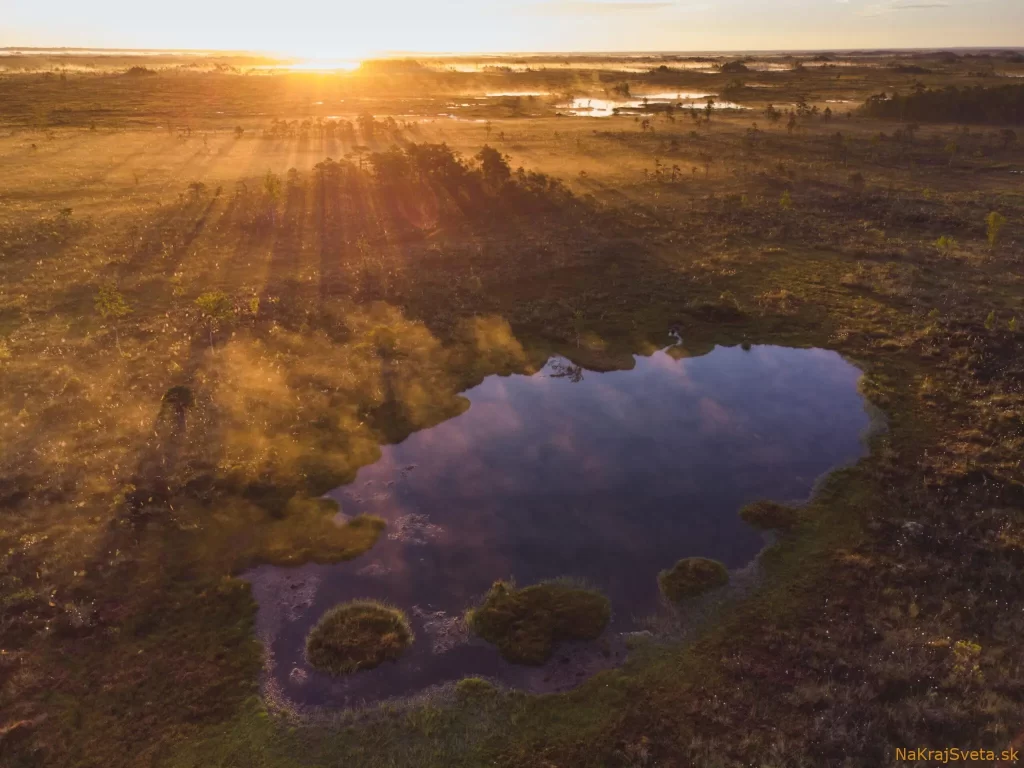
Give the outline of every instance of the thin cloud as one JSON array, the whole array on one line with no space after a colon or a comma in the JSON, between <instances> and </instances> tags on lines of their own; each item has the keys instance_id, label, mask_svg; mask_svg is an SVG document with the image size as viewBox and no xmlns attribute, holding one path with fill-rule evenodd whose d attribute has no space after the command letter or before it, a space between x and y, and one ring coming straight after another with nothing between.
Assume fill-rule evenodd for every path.
<instances>
[{"instance_id":1,"label":"thin cloud","mask_svg":"<svg viewBox=\"0 0 1024 768\"><path fill-rule=\"evenodd\" d=\"M863 15L869 16L873 16L908 10L934 9L951 7L949 2L901 2L898 0L891 0L890 2L873 4L865 7L862 12Z\"/></svg>"}]
</instances>

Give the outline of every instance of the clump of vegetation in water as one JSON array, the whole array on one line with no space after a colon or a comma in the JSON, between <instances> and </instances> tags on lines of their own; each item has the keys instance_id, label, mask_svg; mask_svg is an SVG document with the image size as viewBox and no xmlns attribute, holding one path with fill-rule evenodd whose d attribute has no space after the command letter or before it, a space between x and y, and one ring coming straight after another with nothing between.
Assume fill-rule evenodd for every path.
<instances>
[{"instance_id":1,"label":"clump of vegetation in water","mask_svg":"<svg viewBox=\"0 0 1024 768\"><path fill-rule=\"evenodd\" d=\"M764 529L784 529L793 527L798 522L798 511L793 507L769 501L761 500L744 506L739 513L741 518L750 525Z\"/></svg>"},{"instance_id":2,"label":"clump of vegetation in water","mask_svg":"<svg viewBox=\"0 0 1024 768\"><path fill-rule=\"evenodd\" d=\"M602 633L610 618L610 603L604 595L575 583L560 580L544 582L519 589L511 582L495 581L481 605L467 613L467 624L477 635L496 645L504 658L513 663L541 665L549 658L556 643L565 640L594 640Z\"/></svg>"},{"instance_id":3,"label":"clump of vegetation in water","mask_svg":"<svg viewBox=\"0 0 1024 768\"><path fill-rule=\"evenodd\" d=\"M686 598L695 597L712 589L727 585L729 580L728 571L722 563L706 558L695 557L681 559L670 569L661 571L658 576L659 586L665 597L672 602L680 602Z\"/></svg>"},{"instance_id":4,"label":"clump of vegetation in water","mask_svg":"<svg viewBox=\"0 0 1024 768\"><path fill-rule=\"evenodd\" d=\"M397 659L413 641L414 635L405 614L396 608L375 601L358 600L337 605L324 614L307 636L306 653L309 663L318 669L338 675L376 667L385 661Z\"/></svg>"}]
</instances>

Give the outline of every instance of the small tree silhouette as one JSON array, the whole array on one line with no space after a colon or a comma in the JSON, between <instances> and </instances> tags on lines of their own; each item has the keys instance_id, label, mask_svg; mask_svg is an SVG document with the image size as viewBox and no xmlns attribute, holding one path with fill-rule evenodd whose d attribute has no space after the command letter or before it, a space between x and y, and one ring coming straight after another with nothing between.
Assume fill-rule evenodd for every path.
<instances>
[{"instance_id":1,"label":"small tree silhouette","mask_svg":"<svg viewBox=\"0 0 1024 768\"><path fill-rule=\"evenodd\" d=\"M267 200L269 217L272 224L275 222L276 214L277 202L281 195L282 185L280 177L268 170L264 178L263 185L263 190Z\"/></svg>"},{"instance_id":2,"label":"small tree silhouette","mask_svg":"<svg viewBox=\"0 0 1024 768\"><path fill-rule=\"evenodd\" d=\"M1006 222L1005 216L993 210L986 218L987 230L987 238L990 246L994 247L998 241L1000 233Z\"/></svg>"},{"instance_id":3,"label":"small tree silhouette","mask_svg":"<svg viewBox=\"0 0 1024 768\"><path fill-rule=\"evenodd\" d=\"M194 301L208 327L211 348L214 344L213 333L216 328L234 317L234 307L229 297L221 291L205 292Z\"/></svg>"},{"instance_id":4,"label":"small tree silhouette","mask_svg":"<svg viewBox=\"0 0 1024 768\"><path fill-rule=\"evenodd\" d=\"M115 334L115 341L119 354L123 354L120 347L117 321L131 312L131 309L124 297L117 290L113 285L105 285L100 288L95 298L95 306L97 311L104 320L113 320L112 326Z\"/></svg>"},{"instance_id":5,"label":"small tree silhouette","mask_svg":"<svg viewBox=\"0 0 1024 768\"><path fill-rule=\"evenodd\" d=\"M705 179L709 176L709 172L710 166L713 160L713 156L708 152L702 151L698 154L698 158L701 162L704 168Z\"/></svg>"},{"instance_id":6,"label":"small tree silhouette","mask_svg":"<svg viewBox=\"0 0 1024 768\"><path fill-rule=\"evenodd\" d=\"M958 143L954 140L952 140L946 144L945 149L946 152L949 156L949 161L948 165L952 166L957 153L959 149Z\"/></svg>"},{"instance_id":7,"label":"small tree silhouette","mask_svg":"<svg viewBox=\"0 0 1024 768\"><path fill-rule=\"evenodd\" d=\"M580 308L575 308L572 313L573 321L573 327L575 335L577 349L580 345L581 335L584 328L584 311Z\"/></svg>"},{"instance_id":8,"label":"small tree silhouette","mask_svg":"<svg viewBox=\"0 0 1024 768\"><path fill-rule=\"evenodd\" d=\"M476 156L481 165L481 170L485 184L494 189L499 188L511 179L511 171L507 157L497 150L485 145Z\"/></svg>"}]
</instances>

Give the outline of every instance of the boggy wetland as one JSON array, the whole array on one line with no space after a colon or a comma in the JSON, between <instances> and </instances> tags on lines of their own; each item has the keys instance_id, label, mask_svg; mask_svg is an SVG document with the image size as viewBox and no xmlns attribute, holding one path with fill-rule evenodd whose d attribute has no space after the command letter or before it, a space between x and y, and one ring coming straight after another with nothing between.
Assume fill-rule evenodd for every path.
<instances>
[{"instance_id":1,"label":"boggy wetland","mask_svg":"<svg viewBox=\"0 0 1024 768\"><path fill-rule=\"evenodd\" d=\"M1024 741L1024 484L1024 249L1023 57L1018 50L426 57L334 63L215 53L16 49L0 55L0 765L23 766L769 766L893 765L895 746L951 744L996 751Z\"/></svg>"},{"instance_id":2,"label":"boggy wetland","mask_svg":"<svg viewBox=\"0 0 1024 768\"><path fill-rule=\"evenodd\" d=\"M264 566L254 571L255 596L269 617L292 619L271 642L278 684L293 700L351 704L401 694L471 675L483 675L532 689L563 688L580 681L593 666L609 667L616 632L643 631L642 619L659 611L657 573L684 557L708 557L741 571L765 544L763 533L740 518L739 509L763 498L803 503L820 474L859 458L869 419L856 388L859 371L831 352L770 347L717 348L703 357L674 359L669 348L637 360L633 370L595 373L556 357L533 376L490 377L463 395L471 402L467 412L384 448L380 460L358 471L354 481L331 492L344 517L373 514L387 521L386 535L364 556L346 564L292 569ZM576 648L571 658L563 648L540 672L498 663L499 651L471 641L461 616L498 579L534 584L568 576L600 589L616 613L602 644ZM307 632L322 607L366 596L406 608L421 642L396 665L337 682L310 669L301 657Z\"/></svg>"}]
</instances>

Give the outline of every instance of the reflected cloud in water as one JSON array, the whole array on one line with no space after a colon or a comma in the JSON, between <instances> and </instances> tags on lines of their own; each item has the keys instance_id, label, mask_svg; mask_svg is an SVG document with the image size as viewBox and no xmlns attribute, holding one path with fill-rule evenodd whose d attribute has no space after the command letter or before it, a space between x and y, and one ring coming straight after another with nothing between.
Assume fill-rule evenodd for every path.
<instances>
[{"instance_id":1,"label":"reflected cloud in water","mask_svg":"<svg viewBox=\"0 0 1024 768\"><path fill-rule=\"evenodd\" d=\"M315 584L315 596L297 618L294 610L276 624L271 642L275 681L289 698L299 702L340 706L415 692L429 685L478 674L529 687L552 677L551 670L525 670L504 663L493 648L467 636L457 620L496 579L512 577L521 585L563 575L585 579L610 597L614 614L609 634L637 629L637 618L659 610L656 573L684 556L710 556L735 569L749 563L764 544L764 536L741 521L738 508L759 498L802 502L822 474L865 454L862 436L871 422L857 388L860 372L832 351L758 346L718 348L701 357L676 359L665 350L636 360L633 370L601 373L584 370L563 359L553 359L536 375L491 376L465 394L472 406L459 416L383 448L380 460L360 470L354 482L331 493L346 516L371 512L388 520L387 533L370 552L353 562L296 569L258 568L251 574L262 614L295 590L294 579ZM420 639L399 662L336 681L307 667L302 658L304 636L317 617L336 602L361 597L383 599L407 610Z\"/></svg>"}]
</instances>

